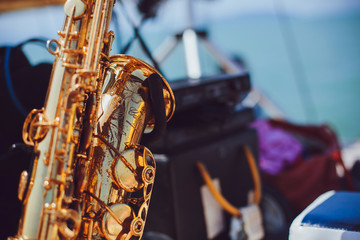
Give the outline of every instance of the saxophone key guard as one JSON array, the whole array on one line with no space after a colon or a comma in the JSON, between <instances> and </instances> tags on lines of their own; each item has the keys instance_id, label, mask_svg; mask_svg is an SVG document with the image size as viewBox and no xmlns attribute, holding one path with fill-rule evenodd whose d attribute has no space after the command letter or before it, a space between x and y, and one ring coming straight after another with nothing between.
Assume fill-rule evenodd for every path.
<instances>
[{"instance_id":1,"label":"saxophone key guard","mask_svg":"<svg viewBox=\"0 0 360 240\"><path fill-rule=\"evenodd\" d=\"M49 130L50 125L46 116L43 112L43 109L37 110L39 109L33 109L26 118L23 127L22 136L23 134L23 140L27 145L32 146L37 142L41 142L45 137L47 134Z\"/></svg>"}]
</instances>

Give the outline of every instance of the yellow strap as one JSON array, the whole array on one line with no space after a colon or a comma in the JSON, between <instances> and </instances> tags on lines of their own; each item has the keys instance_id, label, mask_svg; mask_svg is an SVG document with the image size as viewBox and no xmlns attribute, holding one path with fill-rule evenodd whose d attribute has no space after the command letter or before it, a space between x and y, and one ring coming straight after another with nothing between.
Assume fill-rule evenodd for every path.
<instances>
[{"instance_id":1,"label":"yellow strap","mask_svg":"<svg viewBox=\"0 0 360 240\"><path fill-rule=\"evenodd\" d=\"M248 146L245 145L244 147L244 151L251 171L254 184L254 204L259 204L261 199L261 181L260 176L256 162L256 161L251 151Z\"/></svg>"},{"instance_id":2,"label":"yellow strap","mask_svg":"<svg viewBox=\"0 0 360 240\"><path fill-rule=\"evenodd\" d=\"M225 210L231 214L240 218L241 214L238 208L235 207L225 199L221 193L219 193L213 184L212 180L209 174L204 165L200 162L196 162L197 165L202 176L204 180L211 193L216 200L223 208Z\"/></svg>"},{"instance_id":3,"label":"yellow strap","mask_svg":"<svg viewBox=\"0 0 360 240\"><path fill-rule=\"evenodd\" d=\"M198 168L202 176L205 183L213 196L223 209L232 215L237 217L241 217L241 213L240 210L227 201L223 196L215 187L209 174L204 165L200 162L196 162ZM261 197L261 184L260 177L256 163L255 159L250 150L247 146L244 146L244 148L245 154L249 164L253 179L254 183L255 190L254 193L254 202L255 204L259 204Z\"/></svg>"}]
</instances>

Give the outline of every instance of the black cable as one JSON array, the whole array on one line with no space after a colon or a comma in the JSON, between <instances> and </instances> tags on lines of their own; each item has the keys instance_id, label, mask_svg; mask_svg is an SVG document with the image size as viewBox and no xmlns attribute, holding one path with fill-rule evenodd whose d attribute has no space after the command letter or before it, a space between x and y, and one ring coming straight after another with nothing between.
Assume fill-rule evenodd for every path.
<instances>
[{"instance_id":1,"label":"black cable","mask_svg":"<svg viewBox=\"0 0 360 240\"><path fill-rule=\"evenodd\" d=\"M28 112L19 99L13 87L12 81L11 78L10 63L10 59L11 49L14 48L20 48L26 44L32 42L40 42L46 44L46 40L42 39L34 38L32 38L14 47L9 47L11 46L6 47L5 51L4 68L5 77L6 83L7 88L11 99L19 113L24 117L26 117Z\"/></svg>"},{"instance_id":2,"label":"black cable","mask_svg":"<svg viewBox=\"0 0 360 240\"><path fill-rule=\"evenodd\" d=\"M136 39L138 38L139 30L142 26L144 24L144 20L141 20L140 24L138 25L140 26L134 27L133 25L134 30L134 34L135 33L131 39L126 43L121 52L123 54L125 54L129 49Z\"/></svg>"},{"instance_id":3,"label":"black cable","mask_svg":"<svg viewBox=\"0 0 360 240\"><path fill-rule=\"evenodd\" d=\"M157 61L153 58L152 54L149 48L145 42L143 37L142 37L140 33L140 29L143 25L145 22L146 17L143 17L141 21L139 26L136 26L134 22L131 19L129 15L128 15L123 2L122 1L118 1L120 2L120 6L124 9L124 14L129 23L132 27L134 30L134 36L125 46L121 52L123 54L127 52L129 48L136 39L138 39L142 48L145 53L149 58L153 64L154 67L163 75L159 65Z\"/></svg>"},{"instance_id":4,"label":"black cable","mask_svg":"<svg viewBox=\"0 0 360 240\"><path fill-rule=\"evenodd\" d=\"M311 119L317 120L317 114L315 110L315 106L314 102L312 98L310 89L308 85L308 80L304 68L303 63L300 56L297 42L292 29L289 17L285 12L281 0L274 0L274 5L276 13L277 19L278 19L285 44L286 51L290 60L290 63L292 67L302 103L304 112L308 121L311 121Z\"/></svg>"},{"instance_id":5,"label":"black cable","mask_svg":"<svg viewBox=\"0 0 360 240\"><path fill-rule=\"evenodd\" d=\"M10 97L10 98L14 104L19 113L24 117L26 117L27 113L28 112L19 99L16 94L11 80L10 67L10 59L11 47L6 47L5 54L4 69L6 84Z\"/></svg>"},{"instance_id":6,"label":"black cable","mask_svg":"<svg viewBox=\"0 0 360 240\"><path fill-rule=\"evenodd\" d=\"M47 39L43 38L32 38L30 39L29 39L23 42L16 46L17 47L21 47L29 43L41 43L39 44L45 48L46 48L46 45Z\"/></svg>"}]
</instances>

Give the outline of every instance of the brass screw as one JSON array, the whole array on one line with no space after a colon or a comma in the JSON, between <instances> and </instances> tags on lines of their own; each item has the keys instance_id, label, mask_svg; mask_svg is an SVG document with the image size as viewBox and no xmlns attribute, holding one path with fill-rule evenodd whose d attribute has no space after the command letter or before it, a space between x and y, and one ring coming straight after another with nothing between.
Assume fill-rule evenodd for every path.
<instances>
[{"instance_id":1,"label":"brass screw","mask_svg":"<svg viewBox=\"0 0 360 240\"><path fill-rule=\"evenodd\" d=\"M151 170L153 169L147 169L146 172L145 176L148 181L151 181L153 179L154 175L153 171Z\"/></svg>"},{"instance_id":2,"label":"brass screw","mask_svg":"<svg viewBox=\"0 0 360 240\"><path fill-rule=\"evenodd\" d=\"M143 225L141 221L139 220L137 220L134 224L134 231L138 234L142 232Z\"/></svg>"},{"instance_id":3,"label":"brass screw","mask_svg":"<svg viewBox=\"0 0 360 240\"><path fill-rule=\"evenodd\" d=\"M45 180L44 183L44 187L46 190L50 190L51 188L51 183L47 180Z\"/></svg>"},{"instance_id":4,"label":"brass screw","mask_svg":"<svg viewBox=\"0 0 360 240\"><path fill-rule=\"evenodd\" d=\"M91 218L95 218L96 215L94 211L90 211L89 214L90 219Z\"/></svg>"}]
</instances>

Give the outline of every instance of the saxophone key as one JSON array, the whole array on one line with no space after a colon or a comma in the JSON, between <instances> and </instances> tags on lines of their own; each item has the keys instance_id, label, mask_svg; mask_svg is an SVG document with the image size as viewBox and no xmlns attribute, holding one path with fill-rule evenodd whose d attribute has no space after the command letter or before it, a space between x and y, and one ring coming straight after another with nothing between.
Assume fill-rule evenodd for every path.
<instances>
[{"instance_id":1,"label":"saxophone key","mask_svg":"<svg viewBox=\"0 0 360 240\"><path fill-rule=\"evenodd\" d=\"M142 156L141 152L134 149L128 149L115 158L111 166L111 172L117 186L124 189L129 192L134 192L138 190L143 186L143 182L141 178L141 171L144 166L144 160Z\"/></svg>"},{"instance_id":2,"label":"saxophone key","mask_svg":"<svg viewBox=\"0 0 360 240\"><path fill-rule=\"evenodd\" d=\"M86 5L80 0L67 0L64 6L64 11L66 15L70 17L73 14L74 17L79 17L84 13L86 9ZM75 7L75 12L73 13L74 10L73 10Z\"/></svg>"},{"instance_id":3,"label":"saxophone key","mask_svg":"<svg viewBox=\"0 0 360 240\"><path fill-rule=\"evenodd\" d=\"M108 208L106 213L104 214L102 222L102 229L103 233L107 240L123 239L130 231L130 229L134 228L132 223L135 216L133 211L131 207L126 204L121 203L119 204L115 204Z\"/></svg>"}]
</instances>

